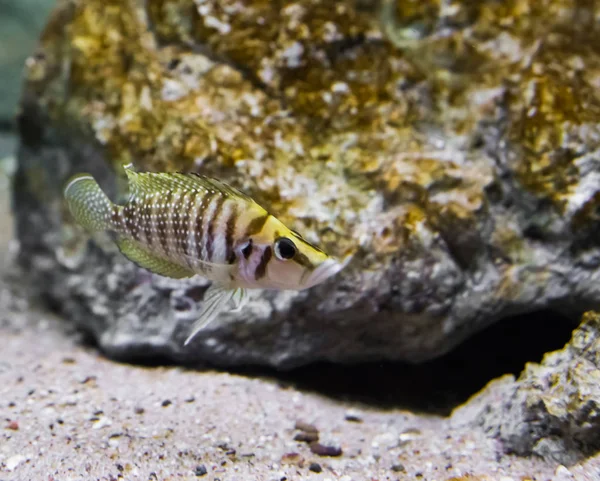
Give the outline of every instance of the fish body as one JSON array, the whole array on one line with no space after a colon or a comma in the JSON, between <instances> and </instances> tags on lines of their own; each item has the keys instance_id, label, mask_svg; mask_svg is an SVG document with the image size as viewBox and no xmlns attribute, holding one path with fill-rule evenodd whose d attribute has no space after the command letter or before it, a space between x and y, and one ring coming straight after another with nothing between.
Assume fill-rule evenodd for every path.
<instances>
[{"instance_id":1,"label":"fish body","mask_svg":"<svg viewBox=\"0 0 600 481\"><path fill-rule=\"evenodd\" d=\"M75 220L90 232L111 231L115 233L117 245L126 257L140 266L157 274L178 279L200 275L213 282L205 296L202 311L185 343L189 342L199 331L213 321L229 303L238 311L246 302L249 288L302 290L318 284L340 271L343 265L287 227L247 195L219 180L191 173L139 173L125 166L131 194L125 206L112 203L91 175L79 174L71 178L64 189L66 202Z\"/></svg>"}]
</instances>

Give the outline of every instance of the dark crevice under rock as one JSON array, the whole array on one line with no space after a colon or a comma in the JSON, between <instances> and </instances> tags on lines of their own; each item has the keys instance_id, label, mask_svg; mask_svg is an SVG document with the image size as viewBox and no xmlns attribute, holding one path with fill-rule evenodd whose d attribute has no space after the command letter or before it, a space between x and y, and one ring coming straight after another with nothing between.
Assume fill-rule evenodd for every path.
<instances>
[{"instance_id":1,"label":"dark crevice under rock","mask_svg":"<svg viewBox=\"0 0 600 481\"><path fill-rule=\"evenodd\" d=\"M528 362L540 363L545 353L560 349L567 343L576 324L572 323L556 312L545 310L502 320L466 340L449 353L429 362L414 364L403 362L378 362L341 365L321 362L286 371L277 371L260 367L232 368L227 371L252 377L258 376L277 379L282 385L293 385L305 391L312 391L336 399L350 401L381 408L403 408L411 411L442 415L446 415L480 391L489 382L505 374L519 375ZM141 355L129 358L125 361L151 366L172 365L177 364L166 357L156 356L151 358ZM94 344L93 337L86 335L85 340L90 346ZM208 365L196 369L212 368Z\"/></svg>"},{"instance_id":2,"label":"dark crevice under rock","mask_svg":"<svg viewBox=\"0 0 600 481\"><path fill-rule=\"evenodd\" d=\"M321 364L300 368L281 376L281 379L300 385L303 389L314 390L336 398L342 398L385 407L400 407L416 411L447 415L456 407L481 390L488 382L505 374L518 376L527 362L540 362L545 353L562 348L568 341L575 326L559 314L551 311L541 311L534 313L509 318L496 323L462 343L449 353L431 361L416 365L407 363L373 363L350 366L342 366L330 364Z\"/></svg>"}]
</instances>

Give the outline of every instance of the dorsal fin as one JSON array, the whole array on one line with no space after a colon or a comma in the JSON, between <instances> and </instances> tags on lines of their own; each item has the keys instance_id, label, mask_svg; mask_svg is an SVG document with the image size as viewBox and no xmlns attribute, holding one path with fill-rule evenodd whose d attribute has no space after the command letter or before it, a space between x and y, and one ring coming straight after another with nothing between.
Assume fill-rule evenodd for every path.
<instances>
[{"instance_id":1,"label":"dorsal fin","mask_svg":"<svg viewBox=\"0 0 600 481\"><path fill-rule=\"evenodd\" d=\"M138 198L145 197L147 193L148 195L156 193L158 191L162 190L156 181L152 181L152 179L148 177L148 174L136 172L133 168L133 164L124 165L124 169L128 180L130 195L133 198Z\"/></svg>"},{"instance_id":2,"label":"dorsal fin","mask_svg":"<svg viewBox=\"0 0 600 481\"><path fill-rule=\"evenodd\" d=\"M148 194L152 194L163 191L170 191L181 189L200 191L215 191L225 196L241 198L249 202L254 202L254 200L246 194L231 186L219 180L194 173L151 173L153 172L139 173L134 171L129 166L125 166L125 170L130 184L131 195L137 197L142 197Z\"/></svg>"},{"instance_id":3,"label":"dorsal fin","mask_svg":"<svg viewBox=\"0 0 600 481\"><path fill-rule=\"evenodd\" d=\"M196 173L179 173L176 175L182 176L186 178L199 183L203 185L209 186L225 195L234 196L240 197L251 202L255 202L252 198L243 192L232 186L224 182L214 178L210 178Z\"/></svg>"}]
</instances>

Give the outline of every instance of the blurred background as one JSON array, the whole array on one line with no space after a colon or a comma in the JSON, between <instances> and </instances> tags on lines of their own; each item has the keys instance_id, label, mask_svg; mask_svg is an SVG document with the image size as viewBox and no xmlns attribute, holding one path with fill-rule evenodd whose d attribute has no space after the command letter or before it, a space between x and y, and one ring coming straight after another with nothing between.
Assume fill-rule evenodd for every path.
<instances>
[{"instance_id":1,"label":"blurred background","mask_svg":"<svg viewBox=\"0 0 600 481\"><path fill-rule=\"evenodd\" d=\"M23 66L26 59L35 49L39 36L49 14L57 0L0 0L0 271L3 267L8 243L12 235L12 226L9 215L10 200L9 187L9 176L14 169L14 150L16 146L15 124L14 119L21 91L21 81Z\"/></svg>"},{"instance_id":2,"label":"blurred background","mask_svg":"<svg viewBox=\"0 0 600 481\"><path fill-rule=\"evenodd\" d=\"M23 65L27 57L35 48L38 38L45 23L46 19L56 0L0 0L0 142L0 159L11 153L14 147L14 138L11 131L14 124L14 118L21 89L21 80Z\"/></svg>"}]
</instances>

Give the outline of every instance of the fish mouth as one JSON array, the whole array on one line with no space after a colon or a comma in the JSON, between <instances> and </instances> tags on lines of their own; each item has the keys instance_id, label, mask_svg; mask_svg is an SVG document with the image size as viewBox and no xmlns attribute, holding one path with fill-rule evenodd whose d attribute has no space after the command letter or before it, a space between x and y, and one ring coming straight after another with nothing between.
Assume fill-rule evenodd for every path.
<instances>
[{"instance_id":1,"label":"fish mouth","mask_svg":"<svg viewBox=\"0 0 600 481\"><path fill-rule=\"evenodd\" d=\"M328 259L321 263L318 267L312 271L304 283L304 288L308 288L321 283L327 279L333 276L342 270L348 262L343 262L341 263L333 259Z\"/></svg>"}]
</instances>

